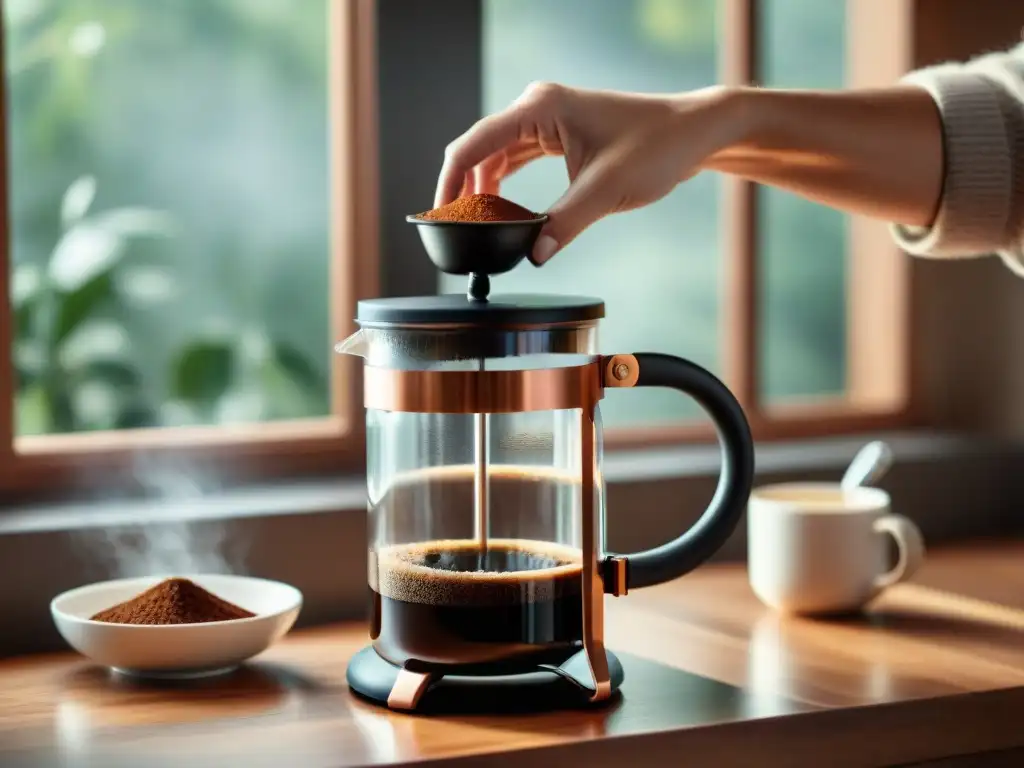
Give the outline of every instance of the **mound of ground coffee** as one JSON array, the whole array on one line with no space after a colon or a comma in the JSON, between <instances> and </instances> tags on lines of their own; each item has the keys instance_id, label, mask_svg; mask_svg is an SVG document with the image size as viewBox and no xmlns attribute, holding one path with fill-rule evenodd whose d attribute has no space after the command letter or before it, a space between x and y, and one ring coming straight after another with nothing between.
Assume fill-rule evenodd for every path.
<instances>
[{"instance_id":1,"label":"mound of ground coffee","mask_svg":"<svg viewBox=\"0 0 1024 768\"><path fill-rule=\"evenodd\" d=\"M470 222L497 222L526 221L539 218L537 214L502 197L491 194L476 194L459 198L443 206L415 215L418 219L437 221Z\"/></svg>"},{"instance_id":2,"label":"mound of ground coffee","mask_svg":"<svg viewBox=\"0 0 1024 768\"><path fill-rule=\"evenodd\" d=\"M158 625L204 623L253 617L255 614L220 598L186 578L172 578L161 582L131 599L93 615L92 620L110 623L142 625Z\"/></svg>"}]
</instances>

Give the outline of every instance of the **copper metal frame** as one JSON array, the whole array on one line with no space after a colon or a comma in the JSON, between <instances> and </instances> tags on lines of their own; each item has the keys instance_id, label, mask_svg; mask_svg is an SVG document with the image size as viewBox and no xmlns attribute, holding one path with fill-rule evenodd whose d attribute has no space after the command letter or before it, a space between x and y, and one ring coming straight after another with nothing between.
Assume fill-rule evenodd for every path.
<instances>
[{"instance_id":1,"label":"copper metal frame","mask_svg":"<svg viewBox=\"0 0 1024 768\"><path fill-rule=\"evenodd\" d=\"M388 709L410 711L415 709L430 684L436 679L436 675L422 672L416 672L403 667L399 672L387 700Z\"/></svg>"},{"instance_id":2,"label":"copper metal frame","mask_svg":"<svg viewBox=\"0 0 1024 768\"><path fill-rule=\"evenodd\" d=\"M422 413L504 413L551 410L588 409L601 398L601 362L596 360L582 365L555 368L516 370L404 370L370 366L364 367L364 404L367 409Z\"/></svg>"},{"instance_id":3,"label":"copper metal frame","mask_svg":"<svg viewBox=\"0 0 1024 768\"><path fill-rule=\"evenodd\" d=\"M601 558L595 480L597 469L595 412L606 387L633 387L639 379L639 363L633 355L613 355L576 366L505 371L401 370L369 366L364 369L364 400L367 408L392 411L442 413L498 413L579 408L581 412L581 477L583 624L583 643L593 681L591 702L605 701L612 693L609 668L604 642L604 594L619 596L628 593L626 560L616 557ZM413 710L435 676L402 668L387 701L391 709Z\"/></svg>"},{"instance_id":4,"label":"copper metal frame","mask_svg":"<svg viewBox=\"0 0 1024 768\"><path fill-rule=\"evenodd\" d=\"M594 685L590 700L595 703L608 699L612 693L608 663L604 640L604 594L608 593L618 596L628 592L626 561L615 557L605 558L602 562L598 534L598 512L595 508L597 458L595 449L596 437L595 409L605 387L632 387L639 380L639 363L633 355L616 355L600 359L598 366L598 398L584 408L581 420L581 494L583 569L583 642Z\"/></svg>"}]
</instances>

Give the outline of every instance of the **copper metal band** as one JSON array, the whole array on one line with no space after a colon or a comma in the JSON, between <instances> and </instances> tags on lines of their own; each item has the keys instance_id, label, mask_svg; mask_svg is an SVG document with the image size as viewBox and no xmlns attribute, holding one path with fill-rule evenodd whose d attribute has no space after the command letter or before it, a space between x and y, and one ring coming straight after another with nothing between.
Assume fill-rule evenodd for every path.
<instances>
[{"instance_id":1,"label":"copper metal band","mask_svg":"<svg viewBox=\"0 0 1024 768\"><path fill-rule=\"evenodd\" d=\"M517 370L453 370L449 371L403 370L370 366L364 366L364 403L366 408L385 411L431 413L503 413L590 408L602 397L602 361L596 360L584 365L554 368Z\"/></svg>"}]
</instances>

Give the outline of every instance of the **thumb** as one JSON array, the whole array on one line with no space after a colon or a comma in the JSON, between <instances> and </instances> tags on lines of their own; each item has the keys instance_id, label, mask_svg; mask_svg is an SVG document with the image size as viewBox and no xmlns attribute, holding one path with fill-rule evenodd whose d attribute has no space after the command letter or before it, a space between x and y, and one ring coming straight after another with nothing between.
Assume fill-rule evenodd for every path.
<instances>
[{"instance_id":1,"label":"thumb","mask_svg":"<svg viewBox=\"0 0 1024 768\"><path fill-rule=\"evenodd\" d=\"M614 210L612 186L601 179L607 174L597 173L581 173L573 182L567 191L548 211L549 220L545 225L533 249L531 260L536 266L541 266L567 245L588 227Z\"/></svg>"}]
</instances>

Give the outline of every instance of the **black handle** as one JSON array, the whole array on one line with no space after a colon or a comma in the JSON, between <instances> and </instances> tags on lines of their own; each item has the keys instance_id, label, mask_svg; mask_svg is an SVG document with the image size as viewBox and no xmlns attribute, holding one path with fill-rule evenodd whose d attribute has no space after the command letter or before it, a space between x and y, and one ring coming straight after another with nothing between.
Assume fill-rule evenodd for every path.
<instances>
[{"instance_id":1,"label":"black handle","mask_svg":"<svg viewBox=\"0 0 1024 768\"><path fill-rule=\"evenodd\" d=\"M672 580L692 570L705 561L723 545L737 525L747 504L753 482L754 464L754 448L749 426L741 406L725 385L711 373L697 365L681 358L657 353L636 353L639 375L635 387L669 387L677 389L693 397L711 417L716 426L722 453L722 467L715 495L708 508L694 525L678 538L659 547L639 553L618 556L627 559L627 583L630 588L641 588Z\"/></svg>"}]
</instances>

